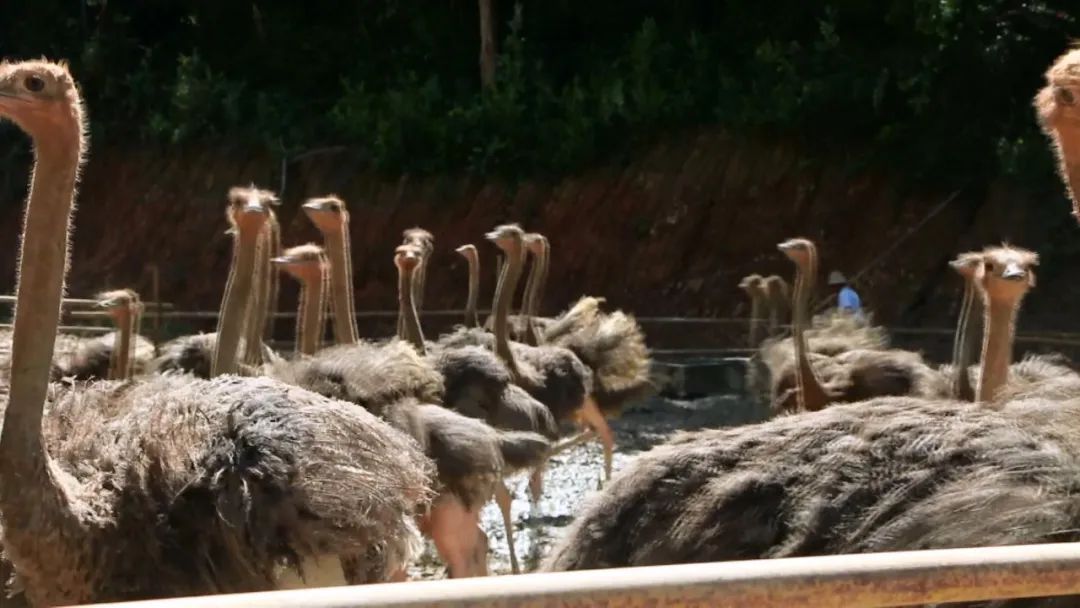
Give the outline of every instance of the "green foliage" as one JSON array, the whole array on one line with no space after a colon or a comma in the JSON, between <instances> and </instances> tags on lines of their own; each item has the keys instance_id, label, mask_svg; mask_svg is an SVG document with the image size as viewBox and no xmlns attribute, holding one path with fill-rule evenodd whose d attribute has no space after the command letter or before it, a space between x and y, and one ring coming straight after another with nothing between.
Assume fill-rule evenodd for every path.
<instances>
[{"instance_id":1,"label":"green foliage","mask_svg":"<svg viewBox=\"0 0 1080 608\"><path fill-rule=\"evenodd\" d=\"M696 0L596 2L495 3L499 49L496 87L483 91L479 85L477 11L474 0L354 2L263 0L248 3L165 0L153 3L38 0L13 5L0 27L0 53L6 56L68 57L86 90L97 145L135 141L169 144L223 141L296 153L312 147L343 144L364 147L378 168L390 172L478 172L513 176L573 171L669 131L704 126L797 139L823 155L847 154L856 165L888 165L920 178L959 181L1005 175L1043 185L1053 179L1045 142L1035 127L1029 103L1046 66L1080 30L1068 13L1072 0L779 0L762 4L735 0Z\"/></svg>"}]
</instances>

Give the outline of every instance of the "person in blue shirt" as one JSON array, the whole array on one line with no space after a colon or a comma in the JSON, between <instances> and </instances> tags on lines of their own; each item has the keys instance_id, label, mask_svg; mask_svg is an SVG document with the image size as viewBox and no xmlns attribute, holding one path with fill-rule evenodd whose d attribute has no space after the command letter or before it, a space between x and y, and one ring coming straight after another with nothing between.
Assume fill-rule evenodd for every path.
<instances>
[{"instance_id":1,"label":"person in blue shirt","mask_svg":"<svg viewBox=\"0 0 1080 608\"><path fill-rule=\"evenodd\" d=\"M862 310L861 301L857 293L848 283L847 279L838 271L831 271L828 282L831 287L840 287L837 296L838 308L842 311L852 314L857 317L862 317Z\"/></svg>"}]
</instances>

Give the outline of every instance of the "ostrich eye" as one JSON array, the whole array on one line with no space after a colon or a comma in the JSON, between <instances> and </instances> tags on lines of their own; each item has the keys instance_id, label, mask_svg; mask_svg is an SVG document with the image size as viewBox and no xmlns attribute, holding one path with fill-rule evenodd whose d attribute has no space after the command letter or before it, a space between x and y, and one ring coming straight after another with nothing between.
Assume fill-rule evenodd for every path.
<instances>
[{"instance_id":1,"label":"ostrich eye","mask_svg":"<svg viewBox=\"0 0 1080 608\"><path fill-rule=\"evenodd\" d=\"M45 86L44 80L40 77L36 75L30 75L25 78L24 85L27 90L33 92L39 92L43 90Z\"/></svg>"},{"instance_id":2,"label":"ostrich eye","mask_svg":"<svg viewBox=\"0 0 1080 608\"><path fill-rule=\"evenodd\" d=\"M1068 89L1064 88L1058 88L1056 91L1056 96L1060 102L1066 105L1073 105L1075 102L1075 97L1073 93Z\"/></svg>"}]
</instances>

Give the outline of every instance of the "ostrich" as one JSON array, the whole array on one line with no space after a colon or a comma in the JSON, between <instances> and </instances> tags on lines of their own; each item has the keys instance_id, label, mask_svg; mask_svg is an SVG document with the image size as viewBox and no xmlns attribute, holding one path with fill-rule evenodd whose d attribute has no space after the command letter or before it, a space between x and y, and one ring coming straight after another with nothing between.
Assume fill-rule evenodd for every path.
<instances>
[{"instance_id":1,"label":"ostrich","mask_svg":"<svg viewBox=\"0 0 1080 608\"><path fill-rule=\"evenodd\" d=\"M485 420L497 428L532 432L536 431L545 432L549 439L557 437L558 428L547 409L518 387L509 384L509 377L489 352L472 346L467 346L456 349L441 349L435 344L436 351L430 359L443 376L448 386L444 406ZM413 271L422 264L423 253L417 246L404 245L397 248L395 262L399 269L399 315L402 319L403 335L399 336L414 346L420 354L425 354L427 349L413 298ZM507 539L512 572L518 574L520 570L515 550L511 510L512 498L504 482L500 481L494 486L494 497L502 515ZM535 449L514 461L507 459L507 466L502 473L504 477L523 468L540 468L546 460L547 445L538 445L540 435L533 435ZM501 389L490 386L493 381L501 383Z\"/></svg>"},{"instance_id":2,"label":"ostrich","mask_svg":"<svg viewBox=\"0 0 1080 608\"><path fill-rule=\"evenodd\" d=\"M751 349L757 348L760 341L759 337L762 305L766 302L769 295L765 288L763 276L756 274L751 274L743 278L738 286L745 291L751 302L748 339L748 344Z\"/></svg>"},{"instance_id":3,"label":"ostrich","mask_svg":"<svg viewBox=\"0 0 1080 608\"><path fill-rule=\"evenodd\" d=\"M424 294L426 283L426 272L430 257L434 250L434 236L427 230L417 227L413 227L403 231L402 235L403 239L402 244L416 246L420 251L421 257L419 266L416 271L413 286L414 291L413 298L418 311L423 310ZM403 328L399 326L397 333L401 334ZM399 323L403 322L399 318Z\"/></svg>"},{"instance_id":4,"label":"ostrich","mask_svg":"<svg viewBox=\"0 0 1080 608\"><path fill-rule=\"evenodd\" d=\"M805 239L792 239L779 244L779 249L795 263L797 270L793 308L794 360L783 367L773 380L773 409L779 411L801 410L812 411L821 409L830 403L858 401L884 395L907 395L927 397L946 396L949 390L941 375L926 365L918 354L899 350L850 350L835 356L817 356L812 366L804 333L810 292L817 269L817 257L815 244Z\"/></svg>"},{"instance_id":5,"label":"ostrich","mask_svg":"<svg viewBox=\"0 0 1080 608\"><path fill-rule=\"evenodd\" d=\"M545 284L550 255L550 246L546 237L538 233L524 233L523 242L525 249L525 263L528 258L532 259L523 293L520 314L508 316L508 324L511 338L534 347L541 343L543 330L555 320L548 318L537 318L539 304L538 300L542 298L542 291ZM491 333L494 325L494 312L485 320L484 329ZM501 269L496 280L496 289L498 289L502 274Z\"/></svg>"},{"instance_id":6,"label":"ostrich","mask_svg":"<svg viewBox=\"0 0 1080 608\"><path fill-rule=\"evenodd\" d=\"M154 348L151 342L137 333L142 307L137 294L130 290L116 290L98 294L98 307L108 312L117 326L117 331L89 340L81 341L67 359L59 361L59 375L81 381L97 379L119 379L130 378L132 374L145 372L153 359Z\"/></svg>"},{"instance_id":7,"label":"ostrich","mask_svg":"<svg viewBox=\"0 0 1080 608\"><path fill-rule=\"evenodd\" d=\"M162 345L151 367L159 373L186 373L203 379L240 369L240 363L234 355L247 349L242 338L247 318L256 307L250 302L256 298L234 297L233 292L249 293L256 283L260 246L267 234L266 223L269 219L269 207L278 201L272 193L252 187L238 187L230 189L227 199L226 215L230 228L228 232L234 240L233 254L216 332L178 337ZM257 217L261 228L256 232L244 231L245 237L240 239L239 221L246 217ZM220 339L224 335L226 346L221 366L215 369L214 362ZM273 362L278 358L263 344L263 362ZM244 307L236 309L242 302Z\"/></svg>"},{"instance_id":8,"label":"ostrich","mask_svg":"<svg viewBox=\"0 0 1080 608\"><path fill-rule=\"evenodd\" d=\"M13 121L33 139L35 161L21 243L14 326L11 381L0 440L0 512L3 522L3 547L33 605L53 605L272 589L278 563L294 564L324 553L339 554L379 547L386 559L409 559L413 543L407 516L428 499L429 463L410 439L355 407L269 380L225 377L213 381L161 376L121 383L99 382L50 393L48 382L66 270L76 178L87 147L80 94L65 65L42 60L0 65L0 114Z\"/></svg>"},{"instance_id":9,"label":"ostrich","mask_svg":"<svg viewBox=\"0 0 1080 608\"><path fill-rule=\"evenodd\" d=\"M429 355L415 307L414 272L423 266L423 249L414 245L403 245L395 254L395 265L399 271L399 338L410 341L435 373L442 376L442 390L417 396L422 403L437 403L466 416L481 419L501 430L535 432L552 439L558 437L558 427L549 410L522 389L511 384L510 376L494 354L479 347L444 348L435 343ZM337 302L348 302L342 308L352 311L352 303L343 292L352 290L352 271L347 254L349 250L348 213L344 202L335 198L315 200L305 206L308 215L324 235L341 239L332 250L336 254L330 268L346 269L333 274L331 284ZM504 473L523 468L537 468L545 461L548 444L540 443L537 435L506 435L500 449L518 451L502 460L513 467L504 468ZM461 555L475 540L455 538L441 528L431 531L440 538L441 551L454 576L467 576L474 571ZM435 519L451 528L464 526L468 530L468 519L477 513L471 508L484 503L466 495L462 501L445 503L448 515ZM502 514L510 552L511 568L515 574L519 571L513 540L510 491L499 481L494 487L496 501ZM339 314L334 319L338 343L349 334L346 325L354 322ZM454 417L444 416L443 420L434 420L434 433L446 429L453 432ZM413 381L413 386L427 386L439 380L430 378ZM362 347L363 357L372 355L374 347ZM479 454L466 449L463 454L469 456ZM486 546L486 539L481 539L475 546ZM438 415L432 410L423 410L429 416ZM388 349L400 348L400 344L389 344ZM463 513L459 509L460 503L468 507ZM369 398L356 403L373 403ZM481 434L480 430L473 428L473 434ZM436 456L436 465L443 461ZM452 464L450 456L443 459Z\"/></svg>"},{"instance_id":10,"label":"ostrich","mask_svg":"<svg viewBox=\"0 0 1080 608\"><path fill-rule=\"evenodd\" d=\"M975 401L975 393L969 371L974 345L976 332L972 326L973 313L980 300L976 285L976 273L983 268L983 255L979 252L969 252L958 255L949 265L960 275L964 283L964 289L954 342L954 346L951 371L946 365L942 371L951 372L951 385L954 397L963 401Z\"/></svg>"},{"instance_id":11,"label":"ostrich","mask_svg":"<svg viewBox=\"0 0 1080 608\"><path fill-rule=\"evenodd\" d=\"M333 262L330 266L335 339L337 344L354 344L359 340L354 305L352 283L352 264L349 233L349 215L344 203L339 197L331 196L310 199L303 204L305 214L323 236L326 251Z\"/></svg>"},{"instance_id":12,"label":"ostrich","mask_svg":"<svg viewBox=\"0 0 1080 608\"><path fill-rule=\"evenodd\" d=\"M311 356L318 349L325 325L325 303L324 294L329 281L329 264L322 248L313 244L308 244L290 248L284 251L282 256L273 258L272 262L302 284L297 317L297 337L296 350L297 354Z\"/></svg>"},{"instance_id":13,"label":"ostrich","mask_svg":"<svg viewBox=\"0 0 1080 608\"><path fill-rule=\"evenodd\" d=\"M491 499L506 468L525 466L548 450L547 440L532 433L497 432L485 423L441 407L444 391L442 378L418 352L403 340L392 340L380 345L362 343L336 346L319 351L311 358L275 366L274 376L324 395L338 397L364 407L416 439L435 463L438 476L437 495L428 514L419 514L422 531L432 538L452 577L486 575L487 538L479 526L480 507ZM410 246L396 252L395 261L401 275L399 283L403 301L411 297L411 274L420 258ZM335 321L347 322L345 315Z\"/></svg>"},{"instance_id":14,"label":"ostrich","mask_svg":"<svg viewBox=\"0 0 1080 608\"><path fill-rule=\"evenodd\" d=\"M605 419L618 415L627 403L643 399L655 390L649 375L651 362L643 333L633 317L621 311L606 313L600 310L601 298L584 296L558 318L534 320L548 273L550 246L548 240L538 233L523 234L522 240L534 257L534 264L530 273L532 287L527 289L523 304L523 327L543 328L536 342L567 349L588 367L593 377L592 398L598 409L602 424L594 419L586 425L589 430L555 448L556 454L598 433L604 449L605 459L605 478L609 478L613 451L613 437ZM509 294L513 293L514 286L509 286Z\"/></svg>"},{"instance_id":15,"label":"ostrich","mask_svg":"<svg viewBox=\"0 0 1080 608\"><path fill-rule=\"evenodd\" d=\"M781 417L756 425L685 433L637 458L588 503L543 566L545 570L569 570L730 560L1069 541L1080 541L1080 450L1077 445L1080 398L1039 408L1038 402L1016 403L1001 411L957 401L884 396L864 403L838 405L822 411ZM1016 267L987 265L984 284L1018 293L1026 288L1025 276L1016 276Z\"/></svg>"},{"instance_id":16,"label":"ostrich","mask_svg":"<svg viewBox=\"0 0 1080 608\"><path fill-rule=\"evenodd\" d=\"M774 336L780 333L780 326L782 322L786 322L788 313L788 304L790 300L790 288L784 279L777 275L770 275L763 279L769 305L769 335Z\"/></svg>"},{"instance_id":17,"label":"ostrich","mask_svg":"<svg viewBox=\"0 0 1080 608\"><path fill-rule=\"evenodd\" d=\"M466 259L468 268L468 292L465 310L464 326L476 328L480 327L477 305L479 294L479 261L478 252L475 246L471 244L466 244L455 249L456 252Z\"/></svg>"}]
</instances>

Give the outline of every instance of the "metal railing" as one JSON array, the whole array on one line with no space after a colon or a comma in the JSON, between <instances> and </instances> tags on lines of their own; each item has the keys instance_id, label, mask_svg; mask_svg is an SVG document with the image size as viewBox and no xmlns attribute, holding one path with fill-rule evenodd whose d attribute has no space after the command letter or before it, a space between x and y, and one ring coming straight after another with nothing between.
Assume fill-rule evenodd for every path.
<instances>
[{"instance_id":1,"label":"metal railing","mask_svg":"<svg viewBox=\"0 0 1080 608\"><path fill-rule=\"evenodd\" d=\"M540 574L183 598L100 605L133 608L200 608L295 607L316 608L506 608L641 606L794 608L811 606L825 608L880 608L921 604L1080 594L1080 542L1006 547L955 549L728 562Z\"/></svg>"}]
</instances>

